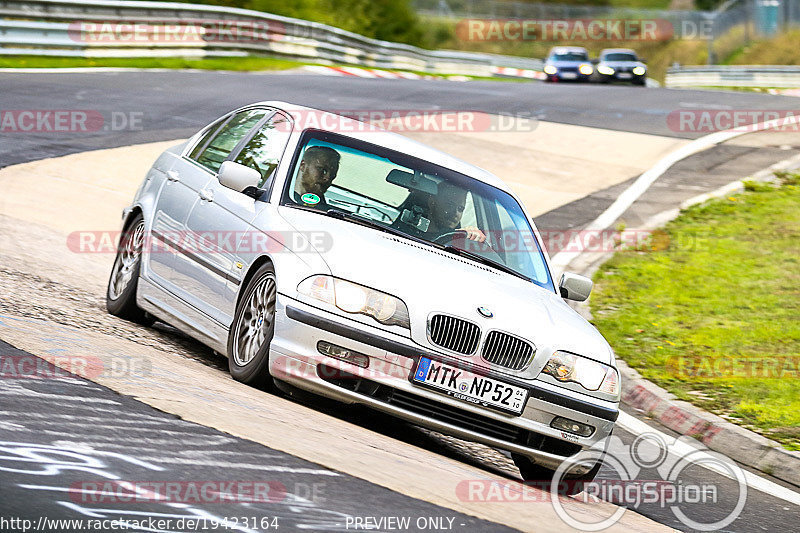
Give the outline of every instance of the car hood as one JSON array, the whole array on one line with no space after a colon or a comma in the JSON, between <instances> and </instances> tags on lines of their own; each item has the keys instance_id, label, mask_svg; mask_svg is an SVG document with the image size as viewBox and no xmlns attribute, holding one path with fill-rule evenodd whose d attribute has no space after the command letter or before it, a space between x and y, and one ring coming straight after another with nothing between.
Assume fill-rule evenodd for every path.
<instances>
[{"instance_id":1,"label":"car hood","mask_svg":"<svg viewBox=\"0 0 800 533\"><path fill-rule=\"evenodd\" d=\"M637 61L602 61L598 64L603 65L616 69L619 68L634 68L638 66L644 67L646 68L645 64Z\"/></svg>"},{"instance_id":2,"label":"car hood","mask_svg":"<svg viewBox=\"0 0 800 533\"><path fill-rule=\"evenodd\" d=\"M552 65L556 67L577 67L584 64L590 64L590 60L572 61L562 61L547 61L545 65Z\"/></svg>"},{"instance_id":3,"label":"car hood","mask_svg":"<svg viewBox=\"0 0 800 533\"><path fill-rule=\"evenodd\" d=\"M435 248L353 223L298 209L283 207L279 211L286 221L300 232L326 231L331 237L320 241L330 244L324 249L316 248L334 275L394 295L406 303L411 317L412 337L417 343L430 346L427 336L427 320L430 314L437 312L458 316L480 325L482 330L497 329L528 339L536 345L538 353L547 357L555 350L564 350L584 355L610 364L611 353L607 343L600 333L553 292L517 277ZM477 312L478 307L485 307L493 313L493 318L485 318Z\"/></svg>"}]
</instances>

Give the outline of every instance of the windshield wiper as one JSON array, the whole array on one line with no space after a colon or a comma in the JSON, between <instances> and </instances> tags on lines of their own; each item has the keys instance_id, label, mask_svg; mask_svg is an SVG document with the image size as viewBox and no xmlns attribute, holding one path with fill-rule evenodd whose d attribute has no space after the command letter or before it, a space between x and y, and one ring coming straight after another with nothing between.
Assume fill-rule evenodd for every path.
<instances>
[{"instance_id":1,"label":"windshield wiper","mask_svg":"<svg viewBox=\"0 0 800 533\"><path fill-rule=\"evenodd\" d=\"M458 248L451 245L443 246L444 250L457 255L465 257L492 267L530 282L532 281L531 279L511 268L503 264L475 253Z\"/></svg>"},{"instance_id":2,"label":"windshield wiper","mask_svg":"<svg viewBox=\"0 0 800 533\"><path fill-rule=\"evenodd\" d=\"M424 244L431 244L424 240L408 234L391 226L387 226L366 217L347 212L335 210L329 210L324 212L316 211L331 217L349 221L368 227L394 235L409 239Z\"/></svg>"},{"instance_id":3,"label":"windshield wiper","mask_svg":"<svg viewBox=\"0 0 800 533\"><path fill-rule=\"evenodd\" d=\"M532 282L530 278L503 264L480 255L449 245L444 245L419 238L392 227L384 225L368 218L353 214L353 213L331 209L326 211L302 206L291 206L302 210L316 213L338 219L350 221L355 223L430 246L461 256L465 257L492 267L525 280L525 281Z\"/></svg>"}]
</instances>

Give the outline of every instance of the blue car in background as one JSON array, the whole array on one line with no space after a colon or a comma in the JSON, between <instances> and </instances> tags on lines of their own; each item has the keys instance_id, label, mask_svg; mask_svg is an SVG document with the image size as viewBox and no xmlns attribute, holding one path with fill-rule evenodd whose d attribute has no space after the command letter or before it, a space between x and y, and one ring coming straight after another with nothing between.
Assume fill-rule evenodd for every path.
<instances>
[{"instance_id":1,"label":"blue car in background","mask_svg":"<svg viewBox=\"0 0 800 533\"><path fill-rule=\"evenodd\" d=\"M545 80L549 82L562 81L588 81L594 72L594 68L589 58L587 50L581 47L553 47L549 53L544 66L543 70L546 76Z\"/></svg>"}]
</instances>

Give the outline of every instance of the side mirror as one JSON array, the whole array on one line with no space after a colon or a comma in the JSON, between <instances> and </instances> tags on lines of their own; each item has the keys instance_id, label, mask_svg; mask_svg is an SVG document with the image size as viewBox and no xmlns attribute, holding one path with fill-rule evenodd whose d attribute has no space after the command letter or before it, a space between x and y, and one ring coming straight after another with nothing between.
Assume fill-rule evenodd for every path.
<instances>
[{"instance_id":1,"label":"side mirror","mask_svg":"<svg viewBox=\"0 0 800 533\"><path fill-rule=\"evenodd\" d=\"M242 192L251 187L257 187L262 178L261 174L256 170L232 161L224 161L221 166L217 178L222 185L238 192Z\"/></svg>"},{"instance_id":2,"label":"side mirror","mask_svg":"<svg viewBox=\"0 0 800 533\"><path fill-rule=\"evenodd\" d=\"M593 285L592 280L584 276L569 272L565 272L560 279L559 286L561 297L568 300L579 301L585 301L590 295Z\"/></svg>"}]
</instances>

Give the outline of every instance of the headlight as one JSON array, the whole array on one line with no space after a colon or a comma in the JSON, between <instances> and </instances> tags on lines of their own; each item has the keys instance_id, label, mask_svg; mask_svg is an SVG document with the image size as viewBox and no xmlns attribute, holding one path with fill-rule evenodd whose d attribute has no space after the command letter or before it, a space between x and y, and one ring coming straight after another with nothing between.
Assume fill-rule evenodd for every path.
<instances>
[{"instance_id":1,"label":"headlight","mask_svg":"<svg viewBox=\"0 0 800 533\"><path fill-rule=\"evenodd\" d=\"M591 75L593 72L593 68L591 65L587 64L583 64L579 66L579 72L584 75Z\"/></svg>"},{"instance_id":2,"label":"headlight","mask_svg":"<svg viewBox=\"0 0 800 533\"><path fill-rule=\"evenodd\" d=\"M553 75L557 73L557 69L555 66L551 65L548 65L543 68L544 73L545 73L549 75Z\"/></svg>"},{"instance_id":3,"label":"headlight","mask_svg":"<svg viewBox=\"0 0 800 533\"><path fill-rule=\"evenodd\" d=\"M396 325L410 329L409 314L406 306L403 301L395 297L345 280L323 275L316 275L303 280L297 287L298 292L304 295L337 307L343 311L353 314L364 314L370 316L384 325Z\"/></svg>"},{"instance_id":4,"label":"headlight","mask_svg":"<svg viewBox=\"0 0 800 533\"><path fill-rule=\"evenodd\" d=\"M541 372L550 375L562 382L576 382L589 391L600 391L615 396L619 394L619 378L616 370L612 367L568 352L556 351L549 360Z\"/></svg>"},{"instance_id":5,"label":"headlight","mask_svg":"<svg viewBox=\"0 0 800 533\"><path fill-rule=\"evenodd\" d=\"M645 74L646 70L645 68L641 66L638 66L633 68L633 74L640 76Z\"/></svg>"},{"instance_id":6,"label":"headlight","mask_svg":"<svg viewBox=\"0 0 800 533\"><path fill-rule=\"evenodd\" d=\"M607 75L613 75L614 73L615 72L613 68L603 65L597 67L597 69L600 74Z\"/></svg>"}]
</instances>

